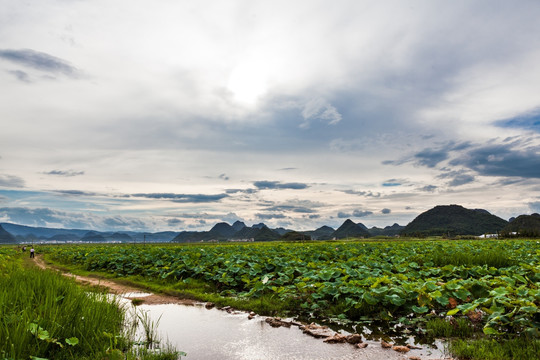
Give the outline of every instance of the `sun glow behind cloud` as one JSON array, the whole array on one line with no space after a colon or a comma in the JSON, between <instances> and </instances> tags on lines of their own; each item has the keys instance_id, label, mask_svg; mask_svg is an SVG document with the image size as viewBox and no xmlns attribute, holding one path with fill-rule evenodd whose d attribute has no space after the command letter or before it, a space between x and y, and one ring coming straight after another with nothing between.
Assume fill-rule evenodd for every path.
<instances>
[{"instance_id":1,"label":"sun glow behind cloud","mask_svg":"<svg viewBox=\"0 0 540 360\"><path fill-rule=\"evenodd\" d=\"M253 106L256 104L258 99L266 93L268 84L267 73L267 67L264 60L256 57L251 57L240 61L233 69L228 81L227 88L232 94L234 99L242 105Z\"/></svg>"}]
</instances>

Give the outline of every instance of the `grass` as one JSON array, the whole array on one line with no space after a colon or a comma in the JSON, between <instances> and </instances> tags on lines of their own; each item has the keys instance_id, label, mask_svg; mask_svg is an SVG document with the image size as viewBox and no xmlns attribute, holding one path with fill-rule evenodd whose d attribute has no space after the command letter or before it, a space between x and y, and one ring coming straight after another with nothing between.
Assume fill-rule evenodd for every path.
<instances>
[{"instance_id":1,"label":"grass","mask_svg":"<svg viewBox=\"0 0 540 360\"><path fill-rule=\"evenodd\" d=\"M155 360L178 359L178 353L170 348L168 352L158 353L137 354L141 351L132 349L133 340L126 335L124 326L126 317L125 310L105 293L89 292L81 288L71 279L65 277L54 271L45 271L24 266L20 254L5 256L6 249L0 249L0 326L0 359L4 360L37 358L61 360L74 359L137 359Z\"/></svg>"},{"instance_id":2,"label":"grass","mask_svg":"<svg viewBox=\"0 0 540 360\"><path fill-rule=\"evenodd\" d=\"M518 264L518 262L508 256L508 252L503 247L494 245L492 249L484 249L480 250L476 249L471 245L469 245L469 251L464 251L461 249L449 247L443 248L436 248L436 250L428 254L429 256L424 257L423 262L427 261L431 262L435 266L440 267L448 265L453 265L458 266L462 265L469 266L479 266L486 265L490 267L500 268L513 266Z\"/></svg>"},{"instance_id":3,"label":"grass","mask_svg":"<svg viewBox=\"0 0 540 360\"><path fill-rule=\"evenodd\" d=\"M479 339L473 340L457 339L450 342L449 351L456 357L461 360L536 360L540 358L540 340L521 338L512 339Z\"/></svg>"},{"instance_id":4,"label":"grass","mask_svg":"<svg viewBox=\"0 0 540 360\"><path fill-rule=\"evenodd\" d=\"M431 319L426 322L426 328L429 335L433 337L440 337L449 338L454 337L463 338L467 338L472 336L475 330L472 325L469 319L465 318L451 318L451 320L437 318L435 319Z\"/></svg>"},{"instance_id":5,"label":"grass","mask_svg":"<svg viewBox=\"0 0 540 360\"><path fill-rule=\"evenodd\" d=\"M45 358L64 359L81 358L85 356L95 357L110 346L110 340L107 334L119 335L122 331L123 315L116 303L108 300L104 294L94 293L86 294L74 284L60 275L51 272L31 269L12 268L8 271L8 276L0 277L0 305L0 346L4 357L16 359L28 358L34 356ZM77 338L78 344L73 346L67 345L66 339ZM126 345L125 341L116 344L123 349Z\"/></svg>"}]
</instances>

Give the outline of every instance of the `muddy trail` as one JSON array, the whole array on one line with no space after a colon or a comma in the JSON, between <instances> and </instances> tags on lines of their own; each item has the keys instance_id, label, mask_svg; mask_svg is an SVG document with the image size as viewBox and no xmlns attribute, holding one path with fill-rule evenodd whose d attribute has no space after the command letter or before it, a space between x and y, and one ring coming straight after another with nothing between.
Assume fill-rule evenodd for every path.
<instances>
[{"instance_id":1,"label":"muddy trail","mask_svg":"<svg viewBox=\"0 0 540 360\"><path fill-rule=\"evenodd\" d=\"M78 282L84 285L106 288L111 294L120 295L125 298L130 300L137 299L148 305L172 304L187 305L194 305L199 302L194 301L196 300L178 298L178 297L161 294L145 293L144 289L139 288L123 284L113 281L96 277L84 276L75 275L61 270L47 264L44 260L42 255L37 255L34 259L35 265L42 269L50 269L60 271L65 276L73 278ZM144 297L140 295L144 293Z\"/></svg>"}]
</instances>

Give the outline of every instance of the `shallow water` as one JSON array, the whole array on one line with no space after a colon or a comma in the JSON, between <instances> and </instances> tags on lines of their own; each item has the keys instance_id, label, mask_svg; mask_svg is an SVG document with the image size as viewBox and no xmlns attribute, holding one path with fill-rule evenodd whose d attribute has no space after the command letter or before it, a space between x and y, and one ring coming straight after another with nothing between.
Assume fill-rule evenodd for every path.
<instances>
[{"instance_id":1,"label":"shallow water","mask_svg":"<svg viewBox=\"0 0 540 360\"><path fill-rule=\"evenodd\" d=\"M191 306L172 304L164 305L141 305L137 307L138 311L146 311L153 321L160 319L158 330L163 341L168 341L179 350L187 353L186 359L220 359L249 360L304 359L308 360L323 359L371 359L375 360L390 359L406 359L410 356L418 356L424 359L438 359L445 358L440 350L425 347L421 350L412 350L404 355L389 349L382 349L379 342L366 340L369 345L364 349L358 349L349 344L328 344L304 334L296 326L275 328L267 324L264 317L259 317L249 320L246 313L231 314L215 309L208 310L202 306Z\"/></svg>"}]
</instances>

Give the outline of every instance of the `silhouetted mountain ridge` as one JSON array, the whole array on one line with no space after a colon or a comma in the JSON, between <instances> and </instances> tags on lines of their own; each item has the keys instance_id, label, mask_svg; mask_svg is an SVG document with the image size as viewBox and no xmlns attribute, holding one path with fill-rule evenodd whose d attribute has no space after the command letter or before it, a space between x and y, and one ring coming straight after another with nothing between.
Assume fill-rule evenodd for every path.
<instances>
[{"instance_id":1,"label":"silhouetted mountain ridge","mask_svg":"<svg viewBox=\"0 0 540 360\"><path fill-rule=\"evenodd\" d=\"M349 219L348 219L332 234L332 238L341 239L347 238L352 237L350 238L365 237L371 237L371 236L364 224L358 223L358 224Z\"/></svg>"},{"instance_id":2,"label":"silhouetted mountain ridge","mask_svg":"<svg viewBox=\"0 0 540 360\"><path fill-rule=\"evenodd\" d=\"M534 213L530 215L521 215L516 218L500 231L505 236L513 235L513 233L518 233L514 235L517 235L527 237L540 237L540 214Z\"/></svg>"},{"instance_id":3,"label":"silhouetted mountain ridge","mask_svg":"<svg viewBox=\"0 0 540 360\"><path fill-rule=\"evenodd\" d=\"M17 242L14 236L3 228L1 224L0 226L0 243L4 243L7 244L11 243L15 243Z\"/></svg>"},{"instance_id":4,"label":"silhouetted mountain ridge","mask_svg":"<svg viewBox=\"0 0 540 360\"><path fill-rule=\"evenodd\" d=\"M496 233L505 227L508 222L482 209L467 209L459 205L439 205L423 213L418 216L402 230L401 234L409 236L435 236L448 235L452 236L457 235L479 235L487 233Z\"/></svg>"}]
</instances>

